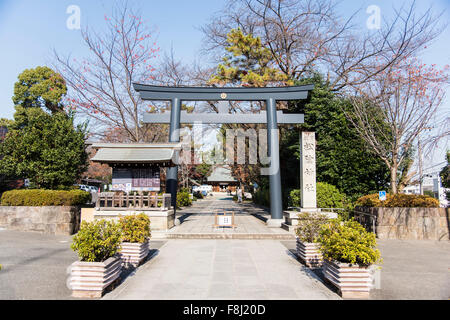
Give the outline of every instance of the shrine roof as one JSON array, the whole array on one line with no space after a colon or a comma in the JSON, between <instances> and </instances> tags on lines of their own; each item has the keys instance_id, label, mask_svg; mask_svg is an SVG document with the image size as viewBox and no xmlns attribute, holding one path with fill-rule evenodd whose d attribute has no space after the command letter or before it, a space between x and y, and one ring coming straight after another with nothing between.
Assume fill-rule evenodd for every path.
<instances>
[{"instance_id":1,"label":"shrine roof","mask_svg":"<svg viewBox=\"0 0 450 320\"><path fill-rule=\"evenodd\" d=\"M178 143L150 144L142 144L144 143L130 144L104 143L93 143L92 147L98 150L96 155L90 160L94 162L113 164L116 163L149 163L153 164L162 163L160 164L168 163L172 164L182 145Z\"/></svg>"},{"instance_id":2,"label":"shrine roof","mask_svg":"<svg viewBox=\"0 0 450 320\"><path fill-rule=\"evenodd\" d=\"M216 167L208 178L207 177L207 182L236 182L237 180L232 176L230 167L224 166L222 167Z\"/></svg>"}]
</instances>

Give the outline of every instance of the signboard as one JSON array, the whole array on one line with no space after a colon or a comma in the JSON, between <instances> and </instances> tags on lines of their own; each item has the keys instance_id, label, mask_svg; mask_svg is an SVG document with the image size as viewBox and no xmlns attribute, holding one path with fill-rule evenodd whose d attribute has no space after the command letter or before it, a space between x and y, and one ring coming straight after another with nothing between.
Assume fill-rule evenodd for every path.
<instances>
[{"instance_id":1,"label":"signboard","mask_svg":"<svg viewBox=\"0 0 450 320\"><path fill-rule=\"evenodd\" d=\"M379 191L379 200L381 201L385 201L386 199L386 191Z\"/></svg>"},{"instance_id":2,"label":"signboard","mask_svg":"<svg viewBox=\"0 0 450 320\"><path fill-rule=\"evenodd\" d=\"M218 225L221 226L231 226L232 224L232 220L231 216L219 216L218 219Z\"/></svg>"},{"instance_id":3,"label":"signboard","mask_svg":"<svg viewBox=\"0 0 450 320\"><path fill-rule=\"evenodd\" d=\"M160 173L159 168L113 168L112 182L112 186L111 190L116 191L122 191L126 192L135 191L160 191Z\"/></svg>"},{"instance_id":4,"label":"signboard","mask_svg":"<svg viewBox=\"0 0 450 320\"><path fill-rule=\"evenodd\" d=\"M230 213L222 212L218 211L215 215L215 222L214 227L229 227L236 228L236 226L234 222L234 211Z\"/></svg>"}]
</instances>

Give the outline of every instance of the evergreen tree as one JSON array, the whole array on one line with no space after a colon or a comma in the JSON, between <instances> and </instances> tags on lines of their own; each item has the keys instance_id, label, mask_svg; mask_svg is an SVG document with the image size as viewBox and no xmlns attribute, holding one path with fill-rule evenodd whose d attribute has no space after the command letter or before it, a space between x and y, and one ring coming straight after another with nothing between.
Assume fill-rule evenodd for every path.
<instances>
[{"instance_id":1,"label":"evergreen tree","mask_svg":"<svg viewBox=\"0 0 450 320\"><path fill-rule=\"evenodd\" d=\"M446 157L447 159L447 165L441 170L440 175L442 183L442 186L445 188L450 189L450 151L447 151ZM446 193L446 197L450 202L450 191L447 191Z\"/></svg>"},{"instance_id":2,"label":"evergreen tree","mask_svg":"<svg viewBox=\"0 0 450 320\"><path fill-rule=\"evenodd\" d=\"M86 169L88 156L85 150L86 124L74 125L74 113L65 113L61 100L66 90L65 85L53 80L60 77L53 72L49 72L46 67L39 67L33 70L24 70L14 88L21 88L15 91L14 102L18 103L15 108L14 122L0 147L1 158L0 163L0 173L9 176L17 176L30 179L31 184L36 187L50 189L64 188L73 185ZM60 92L56 95L48 95L44 90ZM33 85L23 79L33 79ZM54 88L51 84L56 84L58 88ZM42 73L43 68L47 71Z\"/></svg>"},{"instance_id":3,"label":"evergreen tree","mask_svg":"<svg viewBox=\"0 0 450 320\"><path fill-rule=\"evenodd\" d=\"M316 153L317 181L324 182L334 185L341 191L353 198L386 188L389 181L389 172L383 162L375 157L367 147L364 142L358 135L355 129L345 117L344 110L350 108L350 104L331 91L323 81L320 74L311 79L306 79L295 84L313 83L315 85L309 100L290 103L289 112L305 113L305 123L301 125L299 130L282 129L280 148L280 157L282 172L282 185L294 188L299 188L299 175L299 131L316 131L317 148Z\"/></svg>"}]
</instances>

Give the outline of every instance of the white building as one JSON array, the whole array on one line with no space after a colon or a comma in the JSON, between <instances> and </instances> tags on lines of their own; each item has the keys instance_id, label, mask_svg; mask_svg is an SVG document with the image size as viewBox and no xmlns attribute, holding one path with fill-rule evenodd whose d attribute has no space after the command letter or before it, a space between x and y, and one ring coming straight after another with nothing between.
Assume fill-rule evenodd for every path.
<instances>
[{"instance_id":1,"label":"white building","mask_svg":"<svg viewBox=\"0 0 450 320\"><path fill-rule=\"evenodd\" d=\"M449 202L446 198L445 193L450 190L442 187L441 179L438 171L433 173L425 174L423 178L423 191L429 191L433 192L434 196L439 199L441 207L449 207ZM418 182L414 184L409 185L403 189L402 193L409 194L420 194L420 186Z\"/></svg>"}]
</instances>

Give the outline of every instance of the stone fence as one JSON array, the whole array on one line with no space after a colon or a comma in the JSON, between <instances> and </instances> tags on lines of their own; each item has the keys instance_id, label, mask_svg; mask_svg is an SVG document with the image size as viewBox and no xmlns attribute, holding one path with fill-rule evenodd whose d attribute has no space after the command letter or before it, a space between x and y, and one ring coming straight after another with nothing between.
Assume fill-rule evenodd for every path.
<instances>
[{"instance_id":1,"label":"stone fence","mask_svg":"<svg viewBox=\"0 0 450 320\"><path fill-rule=\"evenodd\" d=\"M415 240L450 240L450 208L403 208L397 207L393 208L383 207L355 207L355 215L364 213L371 216L372 223L374 218L375 231L379 239L392 239Z\"/></svg>"},{"instance_id":2,"label":"stone fence","mask_svg":"<svg viewBox=\"0 0 450 320\"><path fill-rule=\"evenodd\" d=\"M26 206L0 206L0 227L10 230L23 231L34 231L46 234L59 235L71 235L75 233L79 230L80 222L80 206L40 206L36 207Z\"/></svg>"}]
</instances>

